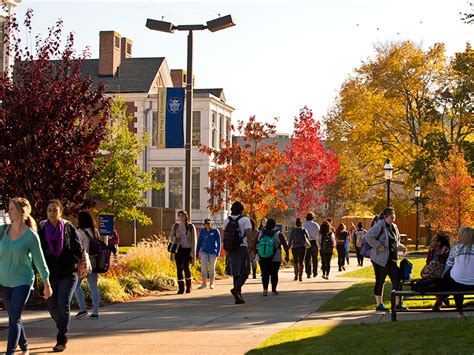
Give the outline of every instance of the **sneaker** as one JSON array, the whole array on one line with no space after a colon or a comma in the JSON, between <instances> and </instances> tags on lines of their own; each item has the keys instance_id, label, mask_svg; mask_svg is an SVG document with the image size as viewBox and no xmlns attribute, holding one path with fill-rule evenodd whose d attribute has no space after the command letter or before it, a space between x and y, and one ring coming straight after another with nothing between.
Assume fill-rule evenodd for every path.
<instances>
[{"instance_id":1,"label":"sneaker","mask_svg":"<svg viewBox=\"0 0 474 355\"><path fill-rule=\"evenodd\" d=\"M210 286L210 289L214 289L215 287L212 283Z\"/></svg>"},{"instance_id":2,"label":"sneaker","mask_svg":"<svg viewBox=\"0 0 474 355\"><path fill-rule=\"evenodd\" d=\"M241 297L239 297L239 298L235 300L235 304L245 304L245 302L243 298Z\"/></svg>"},{"instance_id":3,"label":"sneaker","mask_svg":"<svg viewBox=\"0 0 474 355\"><path fill-rule=\"evenodd\" d=\"M316 273L317 274L312 274L314 275L312 276L316 278L318 274Z\"/></svg>"},{"instance_id":4,"label":"sneaker","mask_svg":"<svg viewBox=\"0 0 474 355\"><path fill-rule=\"evenodd\" d=\"M379 311L388 312L388 310L385 305L384 303L380 303L376 308L376 311Z\"/></svg>"},{"instance_id":5,"label":"sneaker","mask_svg":"<svg viewBox=\"0 0 474 355\"><path fill-rule=\"evenodd\" d=\"M311 278L311 275L307 275L307 278Z\"/></svg>"},{"instance_id":6,"label":"sneaker","mask_svg":"<svg viewBox=\"0 0 474 355\"><path fill-rule=\"evenodd\" d=\"M399 311L404 311L408 310L408 308L400 304L398 304L395 306L396 310L396 311L401 312Z\"/></svg>"},{"instance_id":7,"label":"sneaker","mask_svg":"<svg viewBox=\"0 0 474 355\"><path fill-rule=\"evenodd\" d=\"M298 276L296 274L294 277L294 281L297 281L298 280Z\"/></svg>"},{"instance_id":8,"label":"sneaker","mask_svg":"<svg viewBox=\"0 0 474 355\"><path fill-rule=\"evenodd\" d=\"M57 343L53 348L53 351L56 352L63 352L66 348L66 344Z\"/></svg>"},{"instance_id":9,"label":"sneaker","mask_svg":"<svg viewBox=\"0 0 474 355\"><path fill-rule=\"evenodd\" d=\"M88 312L86 311L79 311L74 317L74 319L79 319L84 317L87 316Z\"/></svg>"},{"instance_id":10,"label":"sneaker","mask_svg":"<svg viewBox=\"0 0 474 355\"><path fill-rule=\"evenodd\" d=\"M262 296L267 296L268 295L268 291L266 290L264 290L262 294Z\"/></svg>"},{"instance_id":11,"label":"sneaker","mask_svg":"<svg viewBox=\"0 0 474 355\"><path fill-rule=\"evenodd\" d=\"M342 270L345 271L346 271L345 266L342 266Z\"/></svg>"},{"instance_id":12,"label":"sneaker","mask_svg":"<svg viewBox=\"0 0 474 355\"><path fill-rule=\"evenodd\" d=\"M303 280L302 276L300 276L299 279L300 282L304 281Z\"/></svg>"},{"instance_id":13,"label":"sneaker","mask_svg":"<svg viewBox=\"0 0 474 355\"><path fill-rule=\"evenodd\" d=\"M89 320L90 319L96 320L99 319L99 316L95 314L93 314L89 316Z\"/></svg>"},{"instance_id":14,"label":"sneaker","mask_svg":"<svg viewBox=\"0 0 474 355\"><path fill-rule=\"evenodd\" d=\"M276 296L279 295L279 292L275 290L276 291L272 291L272 294Z\"/></svg>"},{"instance_id":15,"label":"sneaker","mask_svg":"<svg viewBox=\"0 0 474 355\"><path fill-rule=\"evenodd\" d=\"M207 287L207 285L206 284L202 284L197 288L199 289L203 289Z\"/></svg>"}]
</instances>

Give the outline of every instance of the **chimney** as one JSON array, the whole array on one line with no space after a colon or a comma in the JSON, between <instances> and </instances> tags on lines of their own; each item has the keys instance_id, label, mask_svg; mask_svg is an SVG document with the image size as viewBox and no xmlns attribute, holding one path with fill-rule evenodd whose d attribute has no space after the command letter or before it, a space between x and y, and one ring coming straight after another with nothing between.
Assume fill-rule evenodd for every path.
<instances>
[{"instance_id":1,"label":"chimney","mask_svg":"<svg viewBox=\"0 0 474 355\"><path fill-rule=\"evenodd\" d=\"M187 74L186 70L180 69L173 69L169 71L171 72L170 73L174 88L175 87L186 87L187 81ZM193 87L195 84L195 77L193 74Z\"/></svg>"},{"instance_id":2,"label":"chimney","mask_svg":"<svg viewBox=\"0 0 474 355\"><path fill-rule=\"evenodd\" d=\"M99 56L99 76L116 76L120 65L121 59L121 38L120 34L114 31L100 31Z\"/></svg>"},{"instance_id":3,"label":"chimney","mask_svg":"<svg viewBox=\"0 0 474 355\"><path fill-rule=\"evenodd\" d=\"M121 59L130 58L132 57L132 42L130 39L123 37L121 39Z\"/></svg>"}]
</instances>

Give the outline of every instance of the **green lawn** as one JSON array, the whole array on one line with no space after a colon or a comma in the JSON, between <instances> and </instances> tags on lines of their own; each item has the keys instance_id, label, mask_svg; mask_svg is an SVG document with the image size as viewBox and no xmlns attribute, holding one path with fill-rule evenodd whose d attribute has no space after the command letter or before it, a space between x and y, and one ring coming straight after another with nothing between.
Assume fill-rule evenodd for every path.
<instances>
[{"instance_id":1,"label":"green lawn","mask_svg":"<svg viewBox=\"0 0 474 355\"><path fill-rule=\"evenodd\" d=\"M403 321L387 323L355 324L336 326L325 326L301 328L291 328L273 335L255 349L247 353L251 355L270 354L392 354L465 354L472 353L474 346L474 337L471 330L474 329L474 319L438 319L418 321Z\"/></svg>"},{"instance_id":2,"label":"green lawn","mask_svg":"<svg viewBox=\"0 0 474 355\"><path fill-rule=\"evenodd\" d=\"M118 247L118 252L121 253L126 253L132 248L134 247L128 246L120 246L122 247Z\"/></svg>"},{"instance_id":3,"label":"green lawn","mask_svg":"<svg viewBox=\"0 0 474 355\"><path fill-rule=\"evenodd\" d=\"M368 266L357 269L357 270L340 275L337 275L340 277L357 278L374 279L375 277L372 265L369 259L366 258L364 261ZM420 278L420 273L426 262L426 258L409 258L408 260L413 263L413 278Z\"/></svg>"}]
</instances>

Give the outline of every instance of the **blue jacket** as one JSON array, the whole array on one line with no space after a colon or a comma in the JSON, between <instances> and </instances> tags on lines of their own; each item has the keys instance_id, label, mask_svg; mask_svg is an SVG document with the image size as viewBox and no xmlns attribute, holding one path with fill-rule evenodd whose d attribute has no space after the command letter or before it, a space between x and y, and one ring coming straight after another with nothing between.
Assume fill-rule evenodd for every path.
<instances>
[{"instance_id":1,"label":"blue jacket","mask_svg":"<svg viewBox=\"0 0 474 355\"><path fill-rule=\"evenodd\" d=\"M217 229L213 228L208 232L205 227L200 232L198 239L196 251L196 256L199 257L199 252L202 246L202 253L213 254L219 257L220 251L221 239L219 231Z\"/></svg>"}]
</instances>

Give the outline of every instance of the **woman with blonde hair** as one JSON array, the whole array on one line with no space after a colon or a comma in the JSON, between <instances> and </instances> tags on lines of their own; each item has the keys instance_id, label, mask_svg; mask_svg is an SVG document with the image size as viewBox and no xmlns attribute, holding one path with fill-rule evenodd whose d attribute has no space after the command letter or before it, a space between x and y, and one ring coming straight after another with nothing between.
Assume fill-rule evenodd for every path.
<instances>
[{"instance_id":1,"label":"woman with blonde hair","mask_svg":"<svg viewBox=\"0 0 474 355\"><path fill-rule=\"evenodd\" d=\"M44 284L44 298L49 298L52 294L52 289L49 280L49 271L40 245L40 241L36 229L36 224L31 215L31 206L28 199L18 197L10 200L8 212L11 224L0 226L0 253L1 257L0 268L0 293L7 308L9 320L9 328L6 354L13 354L19 344L22 353L28 353L28 344L21 317L22 311L27 301L34 282L33 262L40 274Z\"/></svg>"},{"instance_id":2,"label":"woman with blonde hair","mask_svg":"<svg viewBox=\"0 0 474 355\"><path fill-rule=\"evenodd\" d=\"M192 275L190 269L190 264L194 265L196 256L196 244L197 240L196 233L196 229L194 225L188 221L188 213L184 210L178 211L178 218L179 222L174 224L171 230L170 237L170 241L179 245L179 248L174 257L176 263L178 284L178 294L183 294L185 290L185 283L186 285L186 293L190 293L192 288Z\"/></svg>"},{"instance_id":3,"label":"woman with blonde hair","mask_svg":"<svg viewBox=\"0 0 474 355\"><path fill-rule=\"evenodd\" d=\"M451 250L446 264L444 274L449 274L449 282L450 290L455 291L474 291L474 229L468 226L464 226L459 229L457 242ZM465 317L463 310L463 306L464 296L462 295L455 295L454 298L459 317Z\"/></svg>"}]
</instances>

